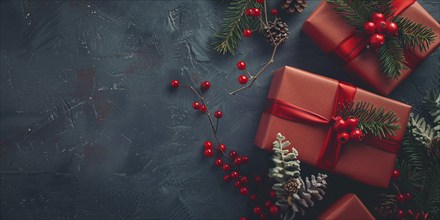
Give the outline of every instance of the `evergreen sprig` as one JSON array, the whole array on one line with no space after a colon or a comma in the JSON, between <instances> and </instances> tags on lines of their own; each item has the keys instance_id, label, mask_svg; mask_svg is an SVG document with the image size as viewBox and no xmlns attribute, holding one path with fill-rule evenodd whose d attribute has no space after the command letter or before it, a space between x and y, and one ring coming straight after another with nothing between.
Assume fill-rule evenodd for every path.
<instances>
[{"instance_id":1,"label":"evergreen sprig","mask_svg":"<svg viewBox=\"0 0 440 220\"><path fill-rule=\"evenodd\" d=\"M389 135L395 136L394 131L399 130L401 126L396 123L400 120L395 113L391 111L386 111L381 107L377 108L372 104L361 101L363 102L357 102L356 104L353 102L348 103L339 110L338 115L345 119L351 117L356 117L359 121L358 127L366 134L371 134L380 138L385 138Z\"/></svg>"},{"instance_id":2,"label":"evergreen sprig","mask_svg":"<svg viewBox=\"0 0 440 220\"><path fill-rule=\"evenodd\" d=\"M344 19L349 23L354 26L358 29L362 29L365 23L369 21L371 17L371 15L370 10L366 10L369 8L363 1L355 0L354 1L348 0L327 0L327 4L328 3L333 6L333 8L340 17Z\"/></svg>"},{"instance_id":3,"label":"evergreen sprig","mask_svg":"<svg viewBox=\"0 0 440 220\"><path fill-rule=\"evenodd\" d=\"M428 111L431 116L433 120L433 124L434 128L433 129L438 133L440 133L440 90L432 90L427 93L427 94L423 100L423 107Z\"/></svg>"},{"instance_id":4,"label":"evergreen sprig","mask_svg":"<svg viewBox=\"0 0 440 220\"><path fill-rule=\"evenodd\" d=\"M400 77L402 73L401 71L407 69L407 67L405 63L405 59L404 52L403 48L396 38L387 37L384 44L379 48L379 55L383 72L387 78L392 78L396 79Z\"/></svg>"},{"instance_id":5,"label":"evergreen sprig","mask_svg":"<svg viewBox=\"0 0 440 220\"><path fill-rule=\"evenodd\" d=\"M229 54L234 54L243 34L244 29L249 29L254 30L260 28L258 19L253 19L252 17L246 16L246 8L261 8L261 4L260 4L253 0L237 0L231 2L230 5L225 13L225 17L218 32L213 35L215 39L214 44L216 51L222 54L231 53Z\"/></svg>"},{"instance_id":6,"label":"evergreen sprig","mask_svg":"<svg viewBox=\"0 0 440 220\"><path fill-rule=\"evenodd\" d=\"M412 50L418 47L420 51L424 51L428 50L430 45L435 39L435 35L434 31L430 28L426 27L422 24L414 22L407 18L399 17L395 17L394 22L398 25L399 29L398 34L399 34L399 38L404 46L409 46Z\"/></svg>"}]
</instances>

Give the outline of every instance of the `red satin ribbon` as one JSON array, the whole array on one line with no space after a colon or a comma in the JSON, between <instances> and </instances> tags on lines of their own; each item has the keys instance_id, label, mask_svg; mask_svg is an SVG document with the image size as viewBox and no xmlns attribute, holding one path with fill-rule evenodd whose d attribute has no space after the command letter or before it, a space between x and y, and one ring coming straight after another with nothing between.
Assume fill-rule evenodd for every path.
<instances>
[{"instance_id":1,"label":"red satin ribbon","mask_svg":"<svg viewBox=\"0 0 440 220\"><path fill-rule=\"evenodd\" d=\"M366 47L368 39L364 33L353 30L347 37L343 39L331 53L334 53L337 57L341 58L344 62L349 63L361 53ZM401 13L407 8L413 4L417 0L394 0L393 5L395 10L394 17ZM410 51L405 51L405 56L408 67L413 68L421 62L421 58L417 57L415 54Z\"/></svg>"},{"instance_id":2,"label":"red satin ribbon","mask_svg":"<svg viewBox=\"0 0 440 220\"><path fill-rule=\"evenodd\" d=\"M323 169L333 170L338 161L341 149L341 145L337 140L336 136L337 136L336 132L332 125L333 120L308 110L284 101L277 99L268 99L268 104L266 107L265 112L284 119L301 123L315 124L329 126L329 128L318 158L317 166ZM336 94L331 119L336 116L338 108L347 103L353 101L353 100L357 88L345 83L339 82ZM380 139L373 137L367 137L365 141L370 145L388 152L397 153L399 145L398 143L390 140Z\"/></svg>"}]
</instances>

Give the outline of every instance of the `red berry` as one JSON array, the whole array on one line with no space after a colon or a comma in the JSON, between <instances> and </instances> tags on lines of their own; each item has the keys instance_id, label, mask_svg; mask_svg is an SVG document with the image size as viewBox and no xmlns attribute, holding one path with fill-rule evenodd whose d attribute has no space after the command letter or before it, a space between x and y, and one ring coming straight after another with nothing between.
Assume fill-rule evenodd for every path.
<instances>
[{"instance_id":1,"label":"red berry","mask_svg":"<svg viewBox=\"0 0 440 220\"><path fill-rule=\"evenodd\" d=\"M221 144L217 146L217 150L223 152L227 151L226 150L226 146L223 144Z\"/></svg>"},{"instance_id":2,"label":"red berry","mask_svg":"<svg viewBox=\"0 0 440 220\"><path fill-rule=\"evenodd\" d=\"M249 191L247 187L241 187L240 189L240 193L245 196L247 196L249 193Z\"/></svg>"},{"instance_id":3,"label":"red berry","mask_svg":"<svg viewBox=\"0 0 440 220\"><path fill-rule=\"evenodd\" d=\"M239 177L239 173L237 171L233 171L231 172L231 176L233 179L237 179Z\"/></svg>"},{"instance_id":4,"label":"red berry","mask_svg":"<svg viewBox=\"0 0 440 220\"><path fill-rule=\"evenodd\" d=\"M269 200L265 202L265 207L269 208L270 207L272 206L272 202Z\"/></svg>"},{"instance_id":5,"label":"red berry","mask_svg":"<svg viewBox=\"0 0 440 220\"><path fill-rule=\"evenodd\" d=\"M258 206L254 207L253 211L256 215L260 215L262 213L262 209Z\"/></svg>"},{"instance_id":6,"label":"red berry","mask_svg":"<svg viewBox=\"0 0 440 220\"><path fill-rule=\"evenodd\" d=\"M376 12L375 13L374 12L372 16L372 20L375 24L376 23L380 21L384 21L385 19L385 17L382 13Z\"/></svg>"},{"instance_id":7,"label":"red berry","mask_svg":"<svg viewBox=\"0 0 440 220\"><path fill-rule=\"evenodd\" d=\"M399 209L397 212L398 217L403 218L406 216L405 210L404 212L402 209Z\"/></svg>"},{"instance_id":8,"label":"red berry","mask_svg":"<svg viewBox=\"0 0 440 220\"><path fill-rule=\"evenodd\" d=\"M250 200L254 201L258 198L257 197L255 194L251 194L253 195L250 195L249 199L250 197Z\"/></svg>"},{"instance_id":9,"label":"red berry","mask_svg":"<svg viewBox=\"0 0 440 220\"><path fill-rule=\"evenodd\" d=\"M203 81L200 86L203 90L208 90L209 89L211 85L209 81Z\"/></svg>"},{"instance_id":10,"label":"red berry","mask_svg":"<svg viewBox=\"0 0 440 220\"><path fill-rule=\"evenodd\" d=\"M387 22L386 25L386 34L390 36L397 36L398 31L398 27L396 23L392 22Z\"/></svg>"},{"instance_id":11,"label":"red berry","mask_svg":"<svg viewBox=\"0 0 440 220\"><path fill-rule=\"evenodd\" d=\"M340 144L344 144L348 142L350 138L349 134L346 132L342 132L337 135L337 139Z\"/></svg>"},{"instance_id":12,"label":"red berry","mask_svg":"<svg viewBox=\"0 0 440 220\"><path fill-rule=\"evenodd\" d=\"M223 164L222 166L222 170L225 171L225 172L230 170L230 165L228 164Z\"/></svg>"},{"instance_id":13,"label":"red berry","mask_svg":"<svg viewBox=\"0 0 440 220\"><path fill-rule=\"evenodd\" d=\"M274 199L277 195L276 192L272 190L269 194L271 198L272 196Z\"/></svg>"},{"instance_id":14,"label":"red berry","mask_svg":"<svg viewBox=\"0 0 440 220\"><path fill-rule=\"evenodd\" d=\"M264 0L256 0L257 3L264 3Z\"/></svg>"},{"instance_id":15,"label":"red berry","mask_svg":"<svg viewBox=\"0 0 440 220\"><path fill-rule=\"evenodd\" d=\"M229 174L225 174L227 175L224 175L223 180L224 178L224 181L228 182L232 179L231 178Z\"/></svg>"},{"instance_id":16,"label":"red berry","mask_svg":"<svg viewBox=\"0 0 440 220\"><path fill-rule=\"evenodd\" d=\"M373 22L366 22L364 25L364 29L365 33L368 33L366 34L371 35L375 33L376 31L376 24Z\"/></svg>"},{"instance_id":17,"label":"red berry","mask_svg":"<svg viewBox=\"0 0 440 220\"><path fill-rule=\"evenodd\" d=\"M274 8L274 9L271 10L271 14L275 16L278 15L278 10Z\"/></svg>"},{"instance_id":18,"label":"red berry","mask_svg":"<svg viewBox=\"0 0 440 220\"><path fill-rule=\"evenodd\" d=\"M403 203L405 201L405 197L402 193L398 193L400 194L397 194L395 198L396 200L397 201L401 203Z\"/></svg>"},{"instance_id":19,"label":"red berry","mask_svg":"<svg viewBox=\"0 0 440 220\"><path fill-rule=\"evenodd\" d=\"M222 112L218 110L214 112L214 117L218 119L222 118Z\"/></svg>"},{"instance_id":20,"label":"red berry","mask_svg":"<svg viewBox=\"0 0 440 220\"><path fill-rule=\"evenodd\" d=\"M394 180L398 180L400 176L401 175L399 170L395 169L392 171L392 177Z\"/></svg>"},{"instance_id":21,"label":"red berry","mask_svg":"<svg viewBox=\"0 0 440 220\"><path fill-rule=\"evenodd\" d=\"M376 32L380 34L384 34L386 31L387 23L384 21L380 21L376 23Z\"/></svg>"},{"instance_id":22,"label":"red berry","mask_svg":"<svg viewBox=\"0 0 440 220\"><path fill-rule=\"evenodd\" d=\"M205 157L209 157L213 156L213 152L212 149L205 149L204 152Z\"/></svg>"},{"instance_id":23,"label":"red berry","mask_svg":"<svg viewBox=\"0 0 440 220\"><path fill-rule=\"evenodd\" d=\"M238 180L234 182L234 187L236 188L240 188L241 186L241 182Z\"/></svg>"},{"instance_id":24,"label":"red berry","mask_svg":"<svg viewBox=\"0 0 440 220\"><path fill-rule=\"evenodd\" d=\"M351 117L346 120L347 124L349 130L355 130L357 127L359 122L357 118L353 118Z\"/></svg>"},{"instance_id":25,"label":"red berry","mask_svg":"<svg viewBox=\"0 0 440 220\"><path fill-rule=\"evenodd\" d=\"M244 61L241 61L237 62L237 68L240 70L244 70L246 67L246 63Z\"/></svg>"},{"instance_id":26,"label":"red berry","mask_svg":"<svg viewBox=\"0 0 440 220\"><path fill-rule=\"evenodd\" d=\"M375 49L380 48L385 41L385 37L381 34L374 34L370 36L369 41L369 45L373 48Z\"/></svg>"},{"instance_id":27,"label":"red berry","mask_svg":"<svg viewBox=\"0 0 440 220\"><path fill-rule=\"evenodd\" d=\"M246 84L248 81L248 77L245 75L243 74L239 76L237 80L240 84Z\"/></svg>"},{"instance_id":28,"label":"red berry","mask_svg":"<svg viewBox=\"0 0 440 220\"><path fill-rule=\"evenodd\" d=\"M193 101L192 108L195 109L199 109L201 105L200 104L200 103L195 101L194 103Z\"/></svg>"},{"instance_id":29,"label":"red berry","mask_svg":"<svg viewBox=\"0 0 440 220\"><path fill-rule=\"evenodd\" d=\"M410 193L405 193L405 200L409 201L413 199L413 195Z\"/></svg>"},{"instance_id":30,"label":"red berry","mask_svg":"<svg viewBox=\"0 0 440 220\"><path fill-rule=\"evenodd\" d=\"M204 113L207 111L207 107L205 105L201 105L198 110Z\"/></svg>"},{"instance_id":31,"label":"red berry","mask_svg":"<svg viewBox=\"0 0 440 220\"><path fill-rule=\"evenodd\" d=\"M232 158L234 158L238 157L238 153L235 151L230 151L229 156Z\"/></svg>"},{"instance_id":32,"label":"red berry","mask_svg":"<svg viewBox=\"0 0 440 220\"><path fill-rule=\"evenodd\" d=\"M245 217L240 217L240 220L249 220Z\"/></svg>"},{"instance_id":33,"label":"red berry","mask_svg":"<svg viewBox=\"0 0 440 220\"><path fill-rule=\"evenodd\" d=\"M262 181L262 177L260 176L255 176L254 179L256 183L261 183Z\"/></svg>"},{"instance_id":34,"label":"red berry","mask_svg":"<svg viewBox=\"0 0 440 220\"><path fill-rule=\"evenodd\" d=\"M246 176L242 176L240 179L241 182L245 184L246 183L248 183L248 177Z\"/></svg>"},{"instance_id":35,"label":"red berry","mask_svg":"<svg viewBox=\"0 0 440 220\"><path fill-rule=\"evenodd\" d=\"M253 14L253 9L252 8L248 8L246 11L246 16L252 16Z\"/></svg>"},{"instance_id":36,"label":"red berry","mask_svg":"<svg viewBox=\"0 0 440 220\"><path fill-rule=\"evenodd\" d=\"M171 83L171 87L174 88L178 88L180 84L178 80L172 80Z\"/></svg>"},{"instance_id":37,"label":"red berry","mask_svg":"<svg viewBox=\"0 0 440 220\"><path fill-rule=\"evenodd\" d=\"M362 131L361 130L356 128L356 129L351 132L350 134L350 138L351 140L362 141L364 139L364 135Z\"/></svg>"},{"instance_id":38,"label":"red berry","mask_svg":"<svg viewBox=\"0 0 440 220\"><path fill-rule=\"evenodd\" d=\"M333 126L337 133L338 132L342 132L346 130L348 126L348 123L343 119L338 119L340 120L336 120L334 125Z\"/></svg>"},{"instance_id":39,"label":"red berry","mask_svg":"<svg viewBox=\"0 0 440 220\"><path fill-rule=\"evenodd\" d=\"M219 167L223 165L223 161L219 158L218 157L215 161L215 166Z\"/></svg>"},{"instance_id":40,"label":"red berry","mask_svg":"<svg viewBox=\"0 0 440 220\"><path fill-rule=\"evenodd\" d=\"M242 162L240 157L236 157L233 162L235 166L237 166L241 165Z\"/></svg>"},{"instance_id":41,"label":"red berry","mask_svg":"<svg viewBox=\"0 0 440 220\"><path fill-rule=\"evenodd\" d=\"M243 164L244 162L244 164L249 162L249 157L247 156L242 156L241 158Z\"/></svg>"},{"instance_id":42,"label":"red berry","mask_svg":"<svg viewBox=\"0 0 440 220\"><path fill-rule=\"evenodd\" d=\"M213 143L210 141L208 140L204 142L204 148L207 149L212 149L213 147Z\"/></svg>"},{"instance_id":43,"label":"red berry","mask_svg":"<svg viewBox=\"0 0 440 220\"><path fill-rule=\"evenodd\" d=\"M273 204L270 208L269 212L273 215L274 215L278 214L279 210L280 209L276 206L274 205Z\"/></svg>"},{"instance_id":44,"label":"red berry","mask_svg":"<svg viewBox=\"0 0 440 220\"><path fill-rule=\"evenodd\" d=\"M251 37L252 35L252 30L248 29L245 29L243 32L243 36L246 37Z\"/></svg>"},{"instance_id":45,"label":"red berry","mask_svg":"<svg viewBox=\"0 0 440 220\"><path fill-rule=\"evenodd\" d=\"M261 15L261 13L260 9L256 8L253 9L253 14L251 14L255 17L257 17Z\"/></svg>"},{"instance_id":46,"label":"red berry","mask_svg":"<svg viewBox=\"0 0 440 220\"><path fill-rule=\"evenodd\" d=\"M266 217L267 217L265 213L261 213L263 214L260 214L260 219L266 219Z\"/></svg>"}]
</instances>

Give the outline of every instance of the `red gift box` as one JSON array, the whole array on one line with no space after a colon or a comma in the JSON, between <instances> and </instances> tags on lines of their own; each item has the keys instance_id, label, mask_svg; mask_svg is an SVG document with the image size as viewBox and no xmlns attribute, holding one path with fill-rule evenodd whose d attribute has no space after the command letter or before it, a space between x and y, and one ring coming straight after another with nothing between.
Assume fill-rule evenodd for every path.
<instances>
[{"instance_id":1,"label":"red gift box","mask_svg":"<svg viewBox=\"0 0 440 220\"><path fill-rule=\"evenodd\" d=\"M367 184L387 188L396 158L396 153L403 138L411 107L400 102L376 95L361 89L348 86L332 79L317 75L298 69L286 66L274 72L268 96L268 106L262 115L255 140L257 146L264 149L271 150L273 141L277 133L282 133L291 142L291 146L299 151L299 159L309 164L330 170L335 173L343 175ZM334 115L335 96L344 90L355 90L351 98L355 102L364 101L379 107L383 107L385 111L393 111L399 119L400 130L395 131L395 135L382 140L367 137L365 142L350 142L342 146L338 152L331 152L329 157L327 154L326 160L322 160L323 144L327 141L329 128L325 121ZM315 115L319 115L321 119L317 119L318 123L309 123L303 118L298 120L287 119L290 115L276 114L276 112L292 106L299 112L308 112L308 116L313 119ZM274 100L283 103L274 109ZM324 151L335 150L328 146ZM325 163L332 159L330 167Z\"/></svg>"},{"instance_id":2,"label":"red gift box","mask_svg":"<svg viewBox=\"0 0 440 220\"><path fill-rule=\"evenodd\" d=\"M360 220L372 220L376 219L373 216L364 205L356 195L352 194L347 194L334 203L334 204L321 214L319 215L318 220L349 220L353 219Z\"/></svg>"},{"instance_id":3,"label":"red gift box","mask_svg":"<svg viewBox=\"0 0 440 220\"><path fill-rule=\"evenodd\" d=\"M413 51L405 50L405 57L409 67L407 70L402 70L402 75L397 79L392 78L388 79L383 75L381 66L379 56L374 50L369 50L364 48L362 43L352 41L358 33L354 31L355 28L342 19L333 11L332 6L328 4L323 0L321 3L305 22L302 29L325 53L333 53L338 57L344 59L345 67L347 71L355 74L382 95L387 95L393 91L404 79L410 75L417 66L433 52L440 44L440 25L421 5L413 0L395 0L395 3L401 7L396 11L401 16L410 19L415 22L420 23L428 27L432 28L436 35L435 39L427 51L421 52L418 48ZM361 51L356 57L352 55L359 51Z\"/></svg>"}]
</instances>

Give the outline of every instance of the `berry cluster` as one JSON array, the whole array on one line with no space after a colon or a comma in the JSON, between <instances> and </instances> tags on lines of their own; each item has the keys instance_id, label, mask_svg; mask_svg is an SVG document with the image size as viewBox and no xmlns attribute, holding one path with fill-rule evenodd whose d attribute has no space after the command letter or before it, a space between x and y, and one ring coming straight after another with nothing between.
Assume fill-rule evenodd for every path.
<instances>
[{"instance_id":1,"label":"berry cluster","mask_svg":"<svg viewBox=\"0 0 440 220\"><path fill-rule=\"evenodd\" d=\"M333 127L337 133L337 139L340 144L344 144L348 142L349 140L362 141L365 137L362 131L358 128L357 128L359 122L357 118L351 117L345 120L342 117L338 116L334 118L335 122L333 126Z\"/></svg>"},{"instance_id":2,"label":"berry cluster","mask_svg":"<svg viewBox=\"0 0 440 220\"><path fill-rule=\"evenodd\" d=\"M398 204L399 209L398 209L396 214L399 218L403 219L408 216L413 216L421 213L414 213L412 209L408 208L408 204L409 203L412 201L413 197L414 196L410 193L403 193L398 189L397 185L393 184L395 187L398 193L396 194L395 199ZM394 181L398 181L401 175L399 170L395 169L394 169L392 173L392 178ZM401 207L407 207L407 211L403 211L405 210Z\"/></svg>"},{"instance_id":3,"label":"berry cluster","mask_svg":"<svg viewBox=\"0 0 440 220\"><path fill-rule=\"evenodd\" d=\"M371 48L377 49L381 47L385 42L385 35L390 36L388 37L393 37L397 36L398 31L398 27L396 23L392 22L386 22L384 14L378 12L374 12L372 16L372 21L366 22L364 26L364 30L366 34L370 35L369 42L369 46L373 47Z\"/></svg>"}]
</instances>

